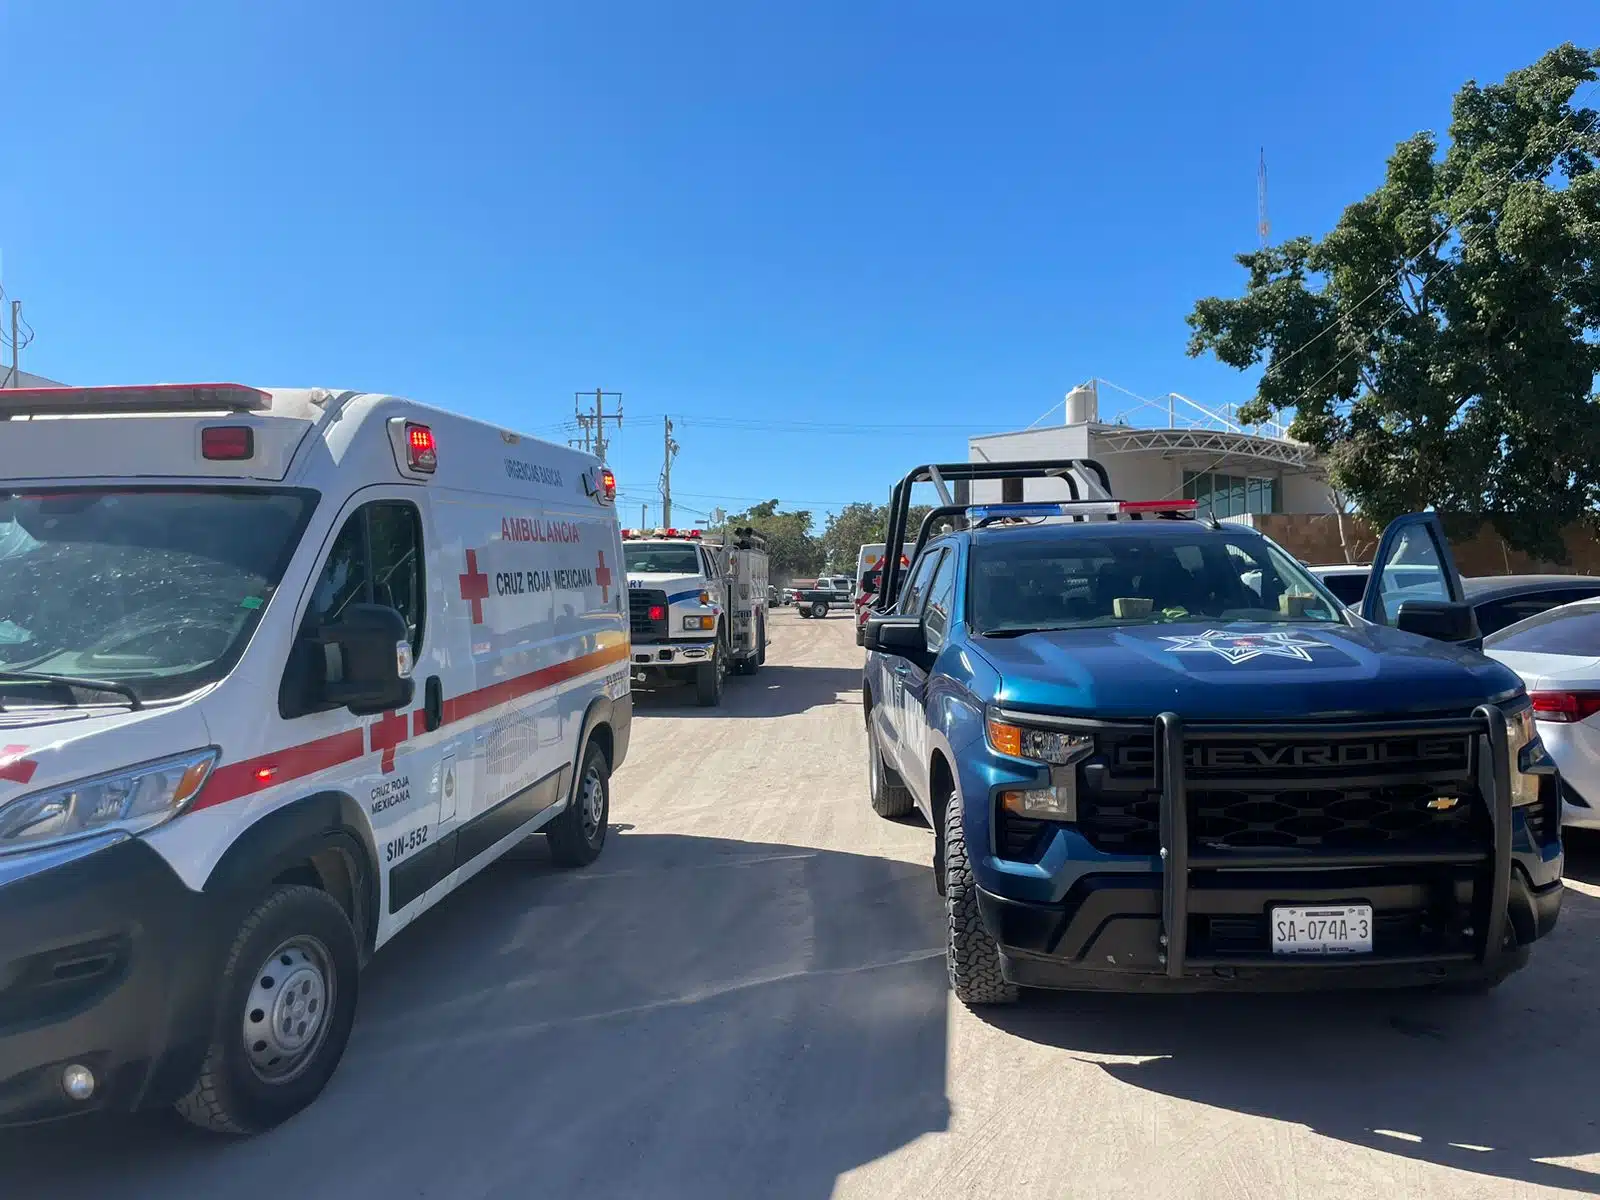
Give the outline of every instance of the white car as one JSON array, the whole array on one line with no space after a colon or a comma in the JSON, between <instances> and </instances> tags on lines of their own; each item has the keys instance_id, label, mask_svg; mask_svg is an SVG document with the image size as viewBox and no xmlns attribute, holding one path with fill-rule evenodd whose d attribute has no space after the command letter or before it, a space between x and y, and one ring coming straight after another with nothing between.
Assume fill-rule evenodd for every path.
<instances>
[{"instance_id":1,"label":"white car","mask_svg":"<svg viewBox=\"0 0 1600 1200\"><path fill-rule=\"evenodd\" d=\"M1539 736L1559 767L1562 783L1562 825L1600 830L1600 599L1587 599L1550 609L1508 626L1485 639L1484 652L1519 673L1531 696Z\"/></svg>"}]
</instances>

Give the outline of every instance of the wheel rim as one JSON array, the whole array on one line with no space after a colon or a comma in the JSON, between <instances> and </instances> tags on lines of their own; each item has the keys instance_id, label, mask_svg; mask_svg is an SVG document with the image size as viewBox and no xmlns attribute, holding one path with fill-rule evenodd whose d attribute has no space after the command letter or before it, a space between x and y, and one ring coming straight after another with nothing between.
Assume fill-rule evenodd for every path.
<instances>
[{"instance_id":1,"label":"wheel rim","mask_svg":"<svg viewBox=\"0 0 1600 1200\"><path fill-rule=\"evenodd\" d=\"M281 1085L300 1075L314 1058L326 1036L335 999L335 980L327 947L314 937L302 934L286 941L258 968L246 1000L243 1018L243 1041L252 1070L262 1081Z\"/></svg>"},{"instance_id":2,"label":"wheel rim","mask_svg":"<svg viewBox=\"0 0 1600 1200\"><path fill-rule=\"evenodd\" d=\"M591 769L584 774L580 805L583 832L586 840L593 843L601 827L605 816L605 795L604 784L597 770Z\"/></svg>"}]
</instances>

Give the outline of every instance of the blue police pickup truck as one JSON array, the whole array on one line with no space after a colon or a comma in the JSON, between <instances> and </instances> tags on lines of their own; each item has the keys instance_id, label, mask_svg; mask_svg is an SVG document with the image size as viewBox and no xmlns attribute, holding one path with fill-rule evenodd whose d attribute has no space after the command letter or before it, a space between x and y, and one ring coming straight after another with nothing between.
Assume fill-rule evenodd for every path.
<instances>
[{"instance_id":1,"label":"blue police pickup truck","mask_svg":"<svg viewBox=\"0 0 1600 1200\"><path fill-rule=\"evenodd\" d=\"M1013 1002L1020 987L1127 990L1306 989L1435 985L1469 991L1488 989L1524 964L1531 944L1555 927L1562 899L1558 782L1516 675L1478 653L1479 638L1443 533L1432 514L1403 516L1385 531L1372 570L1404 572L1408 599L1385 612L1383 588L1369 588L1361 612L1351 612L1277 544L1254 530L1197 516L1191 502L1116 502L1098 462L1061 461L929 465L909 473L892 492L889 545L903 539L913 485L932 481L944 502L924 519L909 568L892 563L866 626L865 700L872 807L886 817L920 810L934 832L935 883L946 904L951 986L967 1005ZM950 501L949 484L994 479L1058 479L1070 500L978 506ZM1431 587L1416 587L1420 568L1431 569Z\"/></svg>"}]
</instances>

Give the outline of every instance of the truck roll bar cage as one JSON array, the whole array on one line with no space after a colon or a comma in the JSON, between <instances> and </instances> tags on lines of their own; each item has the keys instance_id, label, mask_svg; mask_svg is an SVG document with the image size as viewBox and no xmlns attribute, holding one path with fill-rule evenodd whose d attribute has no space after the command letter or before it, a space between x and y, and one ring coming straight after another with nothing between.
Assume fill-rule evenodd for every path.
<instances>
[{"instance_id":1,"label":"truck roll bar cage","mask_svg":"<svg viewBox=\"0 0 1600 1200\"><path fill-rule=\"evenodd\" d=\"M956 502L946 483L964 484L979 480L1059 478L1066 484L1071 501L1105 501L1113 499L1108 472L1097 460L1084 458L1026 460L1010 462L970 462L921 465L906 474L893 488L889 503L889 525L885 546L905 545L912 489L916 483L934 483L940 494L941 505L924 520L911 561L923 549L935 520L963 515L973 504ZM896 601L904 574L897 556L885 554L888 560L875 608L884 612Z\"/></svg>"}]
</instances>

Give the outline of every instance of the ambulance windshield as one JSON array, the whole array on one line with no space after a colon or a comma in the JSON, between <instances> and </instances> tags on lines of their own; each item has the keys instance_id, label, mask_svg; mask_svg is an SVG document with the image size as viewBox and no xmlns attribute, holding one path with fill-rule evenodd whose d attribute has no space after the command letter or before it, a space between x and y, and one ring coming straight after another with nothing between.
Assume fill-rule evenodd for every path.
<instances>
[{"instance_id":1,"label":"ambulance windshield","mask_svg":"<svg viewBox=\"0 0 1600 1200\"><path fill-rule=\"evenodd\" d=\"M179 695L221 678L237 659L279 582L314 506L315 493L289 490L86 488L44 492L0 492L0 672L30 672L114 681L131 686L143 701ZM53 703L72 696L60 688L10 681L0 684L0 704Z\"/></svg>"}]
</instances>

